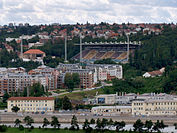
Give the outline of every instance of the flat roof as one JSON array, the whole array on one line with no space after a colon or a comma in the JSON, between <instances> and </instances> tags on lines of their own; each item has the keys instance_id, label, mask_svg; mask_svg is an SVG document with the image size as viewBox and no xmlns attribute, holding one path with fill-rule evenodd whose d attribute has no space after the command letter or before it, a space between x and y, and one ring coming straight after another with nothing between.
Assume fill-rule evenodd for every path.
<instances>
[{"instance_id":1,"label":"flat roof","mask_svg":"<svg viewBox=\"0 0 177 133\"><path fill-rule=\"evenodd\" d=\"M13 100L54 100L54 98L52 97L11 97L7 100L15 101Z\"/></svg>"},{"instance_id":2,"label":"flat roof","mask_svg":"<svg viewBox=\"0 0 177 133\"><path fill-rule=\"evenodd\" d=\"M102 109L107 108L105 109L110 109L114 108L115 109L128 108L133 108L130 106L99 106L91 108L94 109Z\"/></svg>"}]
</instances>

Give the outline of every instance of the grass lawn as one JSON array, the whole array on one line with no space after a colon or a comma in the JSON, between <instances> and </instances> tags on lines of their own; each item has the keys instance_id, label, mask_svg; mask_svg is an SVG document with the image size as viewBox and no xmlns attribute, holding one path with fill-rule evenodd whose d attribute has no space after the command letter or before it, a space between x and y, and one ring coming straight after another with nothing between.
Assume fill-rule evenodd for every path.
<instances>
[{"instance_id":1,"label":"grass lawn","mask_svg":"<svg viewBox=\"0 0 177 133\"><path fill-rule=\"evenodd\" d=\"M73 92L59 96L59 98L63 98L65 96L69 97L70 99L77 100L82 100L84 98L88 98L86 97L91 98L93 98L96 94L98 91L98 94L103 94L104 93L103 89L96 89L98 90L94 90L79 92Z\"/></svg>"}]
</instances>

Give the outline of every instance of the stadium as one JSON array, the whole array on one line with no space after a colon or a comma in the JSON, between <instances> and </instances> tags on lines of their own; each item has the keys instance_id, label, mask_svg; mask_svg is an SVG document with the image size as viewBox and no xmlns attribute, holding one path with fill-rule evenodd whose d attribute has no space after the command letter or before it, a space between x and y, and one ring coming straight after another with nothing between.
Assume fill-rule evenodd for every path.
<instances>
[{"instance_id":1,"label":"stadium","mask_svg":"<svg viewBox=\"0 0 177 133\"><path fill-rule=\"evenodd\" d=\"M80 56L83 62L93 62L97 60L106 59L110 58L116 62L122 62L127 61L127 55L127 51L129 51L128 53L131 53L137 48L141 45L141 42L128 42L130 43L124 42L101 42L99 43L95 42L96 43L89 42L91 43L84 42L86 43L82 43L81 46L81 52L74 56L73 59L76 60L80 60ZM74 44L76 45L80 45L81 44ZM80 55L81 53L81 57ZM82 50L83 49L85 50Z\"/></svg>"}]
</instances>

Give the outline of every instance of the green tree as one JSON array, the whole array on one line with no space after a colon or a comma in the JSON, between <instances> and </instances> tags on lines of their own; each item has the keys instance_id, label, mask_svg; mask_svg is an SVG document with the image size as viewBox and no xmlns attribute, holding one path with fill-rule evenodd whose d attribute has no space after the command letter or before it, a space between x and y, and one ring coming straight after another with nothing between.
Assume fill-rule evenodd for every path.
<instances>
[{"instance_id":1,"label":"green tree","mask_svg":"<svg viewBox=\"0 0 177 133\"><path fill-rule=\"evenodd\" d=\"M80 77L78 73L74 73L73 72L72 77L74 83L74 87L79 87L80 83Z\"/></svg>"},{"instance_id":2,"label":"green tree","mask_svg":"<svg viewBox=\"0 0 177 133\"><path fill-rule=\"evenodd\" d=\"M36 83L34 84L30 87L29 88L30 92L30 96L39 97L43 96L45 94L44 89L44 88L40 83Z\"/></svg>"},{"instance_id":3,"label":"green tree","mask_svg":"<svg viewBox=\"0 0 177 133\"><path fill-rule=\"evenodd\" d=\"M19 107L15 106L13 106L11 110L13 110L11 111L16 113L21 109Z\"/></svg>"},{"instance_id":4,"label":"green tree","mask_svg":"<svg viewBox=\"0 0 177 133\"><path fill-rule=\"evenodd\" d=\"M3 103L6 103L9 97L10 97L8 93L6 92L3 96Z\"/></svg>"},{"instance_id":5,"label":"green tree","mask_svg":"<svg viewBox=\"0 0 177 133\"><path fill-rule=\"evenodd\" d=\"M148 129L147 130L149 133L151 128L152 128L153 124L151 120L146 120L144 127Z\"/></svg>"},{"instance_id":6,"label":"green tree","mask_svg":"<svg viewBox=\"0 0 177 133\"><path fill-rule=\"evenodd\" d=\"M51 126L53 126L56 130L56 127L60 128L60 124L57 117L55 116L52 117Z\"/></svg>"},{"instance_id":7,"label":"green tree","mask_svg":"<svg viewBox=\"0 0 177 133\"><path fill-rule=\"evenodd\" d=\"M19 127L21 122L19 119L16 119L14 123L15 123L15 127Z\"/></svg>"},{"instance_id":8,"label":"green tree","mask_svg":"<svg viewBox=\"0 0 177 133\"><path fill-rule=\"evenodd\" d=\"M92 118L90 121L90 124L95 124L95 119Z\"/></svg>"},{"instance_id":9,"label":"green tree","mask_svg":"<svg viewBox=\"0 0 177 133\"><path fill-rule=\"evenodd\" d=\"M122 129L124 126L125 128L125 122L123 121L119 122L115 121L114 124L115 128L116 126L116 131L119 132L121 128Z\"/></svg>"},{"instance_id":10,"label":"green tree","mask_svg":"<svg viewBox=\"0 0 177 133\"><path fill-rule=\"evenodd\" d=\"M95 126L98 131L100 131L102 128L102 124L100 119L98 118L96 122L96 126Z\"/></svg>"},{"instance_id":11,"label":"green tree","mask_svg":"<svg viewBox=\"0 0 177 133\"><path fill-rule=\"evenodd\" d=\"M48 126L50 123L47 118L44 118L43 123L43 127L42 125L43 128Z\"/></svg>"},{"instance_id":12,"label":"green tree","mask_svg":"<svg viewBox=\"0 0 177 133\"><path fill-rule=\"evenodd\" d=\"M108 120L105 118L103 118L101 122L101 127L103 131L104 129L108 124Z\"/></svg>"},{"instance_id":13,"label":"green tree","mask_svg":"<svg viewBox=\"0 0 177 133\"><path fill-rule=\"evenodd\" d=\"M67 110L71 110L72 109L72 105L69 98L66 96L65 96L62 101L62 109Z\"/></svg>"},{"instance_id":14,"label":"green tree","mask_svg":"<svg viewBox=\"0 0 177 133\"><path fill-rule=\"evenodd\" d=\"M91 126L90 128L90 124L86 118L85 121L83 125L83 130L87 133L89 133L93 130Z\"/></svg>"},{"instance_id":15,"label":"green tree","mask_svg":"<svg viewBox=\"0 0 177 133\"><path fill-rule=\"evenodd\" d=\"M144 123L139 119L133 124L134 130L136 132L143 132Z\"/></svg>"},{"instance_id":16,"label":"green tree","mask_svg":"<svg viewBox=\"0 0 177 133\"><path fill-rule=\"evenodd\" d=\"M78 123L77 118L74 114L71 121L71 125L70 130L79 130L79 127Z\"/></svg>"},{"instance_id":17,"label":"green tree","mask_svg":"<svg viewBox=\"0 0 177 133\"><path fill-rule=\"evenodd\" d=\"M33 125L31 124L34 123L34 119L33 121L32 117L28 116L27 115L24 119L24 121L28 127Z\"/></svg>"},{"instance_id":18,"label":"green tree","mask_svg":"<svg viewBox=\"0 0 177 133\"><path fill-rule=\"evenodd\" d=\"M74 82L72 76L72 74L68 73L66 73L64 81L65 86L67 87L69 91L73 91L74 87Z\"/></svg>"},{"instance_id":19,"label":"green tree","mask_svg":"<svg viewBox=\"0 0 177 133\"><path fill-rule=\"evenodd\" d=\"M174 123L175 129L176 131L177 127L177 123Z\"/></svg>"}]
</instances>

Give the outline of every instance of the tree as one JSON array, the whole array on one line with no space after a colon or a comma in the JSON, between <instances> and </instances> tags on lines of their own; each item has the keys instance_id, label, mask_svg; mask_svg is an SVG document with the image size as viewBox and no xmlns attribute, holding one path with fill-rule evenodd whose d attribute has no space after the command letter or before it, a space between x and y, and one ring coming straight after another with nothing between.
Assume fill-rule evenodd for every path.
<instances>
[{"instance_id":1,"label":"tree","mask_svg":"<svg viewBox=\"0 0 177 133\"><path fill-rule=\"evenodd\" d=\"M78 73L74 73L73 72L72 77L74 83L74 87L79 87L80 83L80 77Z\"/></svg>"},{"instance_id":2,"label":"tree","mask_svg":"<svg viewBox=\"0 0 177 133\"><path fill-rule=\"evenodd\" d=\"M43 128L48 126L50 123L47 118L44 118L43 123L43 127L42 125Z\"/></svg>"},{"instance_id":3,"label":"tree","mask_svg":"<svg viewBox=\"0 0 177 133\"><path fill-rule=\"evenodd\" d=\"M101 122L101 127L103 131L104 129L108 124L108 120L104 118L103 118Z\"/></svg>"},{"instance_id":4,"label":"tree","mask_svg":"<svg viewBox=\"0 0 177 133\"><path fill-rule=\"evenodd\" d=\"M10 97L8 93L6 92L3 96L3 103L6 103L9 97Z\"/></svg>"},{"instance_id":5,"label":"tree","mask_svg":"<svg viewBox=\"0 0 177 133\"><path fill-rule=\"evenodd\" d=\"M62 109L67 110L71 110L72 109L72 105L69 98L66 96L65 96L62 101Z\"/></svg>"},{"instance_id":6,"label":"tree","mask_svg":"<svg viewBox=\"0 0 177 133\"><path fill-rule=\"evenodd\" d=\"M154 124L153 129L155 131L161 132L160 131L160 129L163 129L168 126L164 124L163 120L161 120L161 123L158 119L157 122Z\"/></svg>"},{"instance_id":7,"label":"tree","mask_svg":"<svg viewBox=\"0 0 177 133\"><path fill-rule=\"evenodd\" d=\"M143 132L144 123L140 121L142 120L138 119L133 125L134 129L134 131L139 132Z\"/></svg>"},{"instance_id":8,"label":"tree","mask_svg":"<svg viewBox=\"0 0 177 133\"><path fill-rule=\"evenodd\" d=\"M108 122L109 127L112 127L114 124L113 120L111 118Z\"/></svg>"},{"instance_id":9,"label":"tree","mask_svg":"<svg viewBox=\"0 0 177 133\"><path fill-rule=\"evenodd\" d=\"M15 123L15 127L19 127L21 122L19 119L16 119L14 123Z\"/></svg>"},{"instance_id":10,"label":"tree","mask_svg":"<svg viewBox=\"0 0 177 133\"><path fill-rule=\"evenodd\" d=\"M75 129L79 130L79 126L78 123L77 118L74 114L71 121L71 125L70 130L77 130Z\"/></svg>"},{"instance_id":11,"label":"tree","mask_svg":"<svg viewBox=\"0 0 177 133\"><path fill-rule=\"evenodd\" d=\"M92 118L90 121L90 124L95 124L95 119Z\"/></svg>"},{"instance_id":12,"label":"tree","mask_svg":"<svg viewBox=\"0 0 177 133\"><path fill-rule=\"evenodd\" d=\"M32 125L33 122L34 124L34 120L31 118L33 117L27 116L24 118L24 121L28 127Z\"/></svg>"},{"instance_id":13,"label":"tree","mask_svg":"<svg viewBox=\"0 0 177 133\"><path fill-rule=\"evenodd\" d=\"M153 124L151 120L146 120L144 127L147 128L148 133L151 128L152 128Z\"/></svg>"},{"instance_id":14,"label":"tree","mask_svg":"<svg viewBox=\"0 0 177 133\"><path fill-rule=\"evenodd\" d=\"M60 128L60 124L57 117L55 116L52 117L51 126L53 126L55 129L56 127Z\"/></svg>"},{"instance_id":15,"label":"tree","mask_svg":"<svg viewBox=\"0 0 177 133\"><path fill-rule=\"evenodd\" d=\"M43 96L45 94L44 89L44 88L40 83L37 83L33 84L30 88L29 86L30 92L30 96L39 97Z\"/></svg>"},{"instance_id":16,"label":"tree","mask_svg":"<svg viewBox=\"0 0 177 133\"><path fill-rule=\"evenodd\" d=\"M97 130L101 130L102 126L101 124L101 120L98 118L96 122L96 126L95 126Z\"/></svg>"},{"instance_id":17,"label":"tree","mask_svg":"<svg viewBox=\"0 0 177 133\"><path fill-rule=\"evenodd\" d=\"M11 111L16 113L21 109L19 107L15 106L13 106L11 110L13 110Z\"/></svg>"},{"instance_id":18,"label":"tree","mask_svg":"<svg viewBox=\"0 0 177 133\"><path fill-rule=\"evenodd\" d=\"M115 121L114 124L115 128L116 126L116 131L119 132L121 128L122 129L124 126L125 128L125 122L123 121L119 122Z\"/></svg>"},{"instance_id":19,"label":"tree","mask_svg":"<svg viewBox=\"0 0 177 133\"><path fill-rule=\"evenodd\" d=\"M177 129L177 123L174 123L175 129Z\"/></svg>"},{"instance_id":20,"label":"tree","mask_svg":"<svg viewBox=\"0 0 177 133\"><path fill-rule=\"evenodd\" d=\"M66 73L64 81L65 86L67 87L69 91L73 91L74 87L74 82L72 76L72 74L68 73Z\"/></svg>"},{"instance_id":21,"label":"tree","mask_svg":"<svg viewBox=\"0 0 177 133\"><path fill-rule=\"evenodd\" d=\"M84 129L86 133L90 133L92 131L92 127L90 127L90 124L86 118L85 121L83 125L83 131Z\"/></svg>"}]
</instances>

